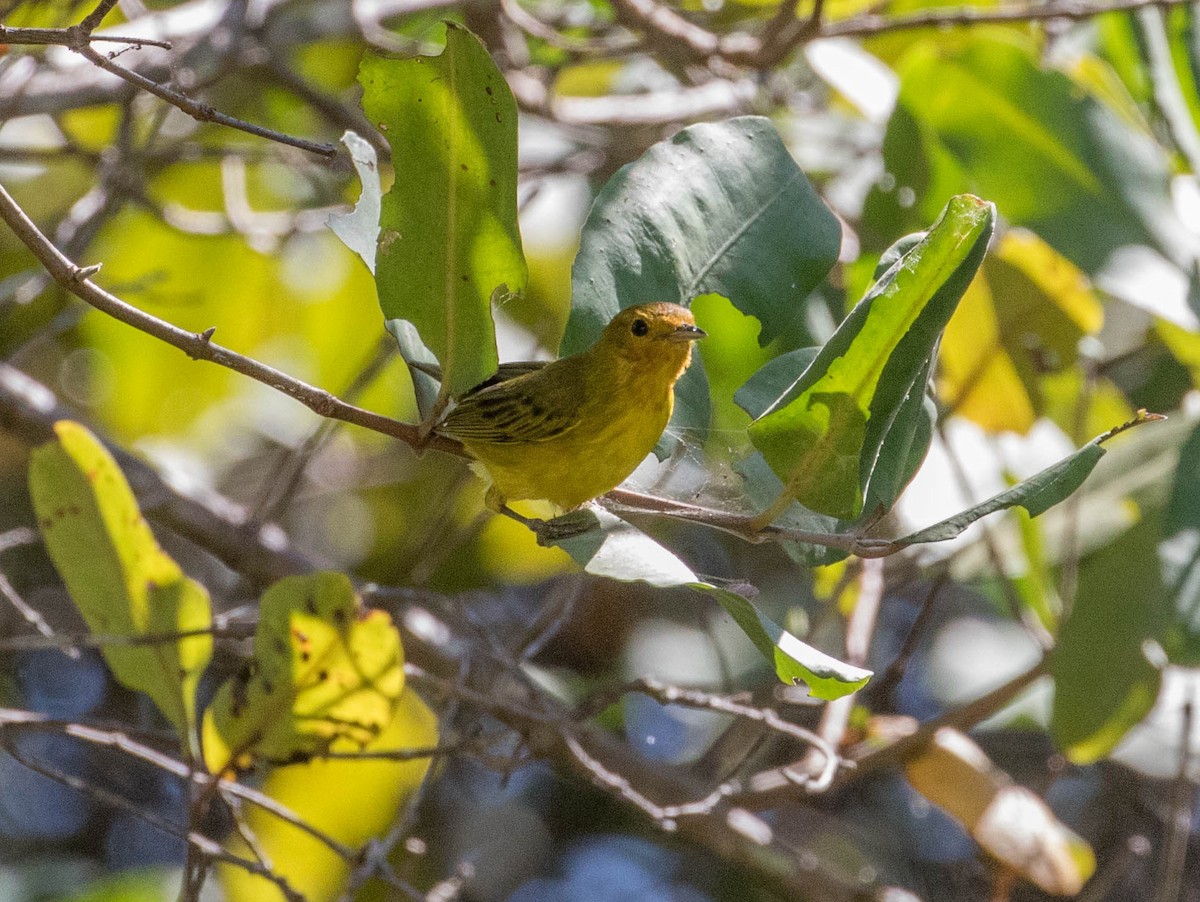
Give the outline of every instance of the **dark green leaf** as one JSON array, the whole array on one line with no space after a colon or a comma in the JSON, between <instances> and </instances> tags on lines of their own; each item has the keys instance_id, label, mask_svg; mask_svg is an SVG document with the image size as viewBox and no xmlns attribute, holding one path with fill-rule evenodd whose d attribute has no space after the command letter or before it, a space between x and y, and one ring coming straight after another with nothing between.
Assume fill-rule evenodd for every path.
<instances>
[{"instance_id":1,"label":"dark green leaf","mask_svg":"<svg viewBox=\"0 0 1200 902\"><path fill-rule=\"evenodd\" d=\"M840 226L791 157L769 119L745 116L724 122L695 125L658 144L610 179L598 196L584 226L572 274L573 302L560 353L565 356L588 348L620 308L650 301L674 301L685 305L700 294L718 293L761 323L760 343L768 343L795 319L803 300L835 264L840 244ZM702 369L694 364L678 385L679 404L672 425L702 432L708 425L708 390Z\"/></svg>"}]
</instances>

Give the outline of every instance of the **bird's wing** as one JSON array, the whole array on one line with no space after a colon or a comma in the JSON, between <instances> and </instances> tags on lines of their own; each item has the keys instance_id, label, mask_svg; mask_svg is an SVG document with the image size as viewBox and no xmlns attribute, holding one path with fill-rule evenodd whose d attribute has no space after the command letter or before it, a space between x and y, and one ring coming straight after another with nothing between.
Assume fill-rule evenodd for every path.
<instances>
[{"instance_id":1,"label":"bird's wing","mask_svg":"<svg viewBox=\"0 0 1200 902\"><path fill-rule=\"evenodd\" d=\"M548 361L501 362L497 371L487 379L465 392L463 398L467 397L483 389L538 370L546 366ZM419 361L406 361L409 367L432 377L440 382L442 378L442 367L438 364Z\"/></svg>"},{"instance_id":2,"label":"bird's wing","mask_svg":"<svg viewBox=\"0 0 1200 902\"><path fill-rule=\"evenodd\" d=\"M587 396L575 367L563 367L561 361L549 370L543 367L470 392L452 409L438 428L441 432L467 442L508 443L543 441L561 436L578 425L580 410Z\"/></svg>"}]
</instances>

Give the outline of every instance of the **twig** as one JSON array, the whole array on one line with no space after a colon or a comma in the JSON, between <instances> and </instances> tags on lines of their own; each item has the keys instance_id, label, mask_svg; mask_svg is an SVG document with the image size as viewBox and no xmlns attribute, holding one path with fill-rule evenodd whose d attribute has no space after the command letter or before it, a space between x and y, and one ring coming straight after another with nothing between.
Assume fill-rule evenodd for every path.
<instances>
[{"instance_id":1,"label":"twig","mask_svg":"<svg viewBox=\"0 0 1200 902\"><path fill-rule=\"evenodd\" d=\"M168 50L172 48L171 41L131 36L107 35L92 35L78 25L64 28L11 27L0 25L0 42L11 45L48 46L58 45L73 48L81 43L95 42L124 43L135 47L150 46Z\"/></svg>"},{"instance_id":2,"label":"twig","mask_svg":"<svg viewBox=\"0 0 1200 902\"><path fill-rule=\"evenodd\" d=\"M821 30L820 37L867 36L896 31L932 27L972 27L977 25L1033 22L1055 20L1084 20L1112 12L1130 11L1151 7L1166 8L1190 3L1194 0L1109 0L1105 3L1094 0L1060 0L1048 4L993 8L961 7L925 10L908 15L887 16L871 14L826 24Z\"/></svg>"},{"instance_id":3,"label":"twig","mask_svg":"<svg viewBox=\"0 0 1200 902\"><path fill-rule=\"evenodd\" d=\"M862 667L866 665L885 588L883 563L876 559L863 560L859 578L859 594L846 626L846 661L854 666ZM857 695L857 691L828 702L821 713L818 729L818 733L825 746L836 751L843 745ZM784 768L789 783L795 783L814 773L821 773L819 767L828 767L827 763L816 758L815 750L810 750L801 761ZM830 773L829 782L835 776Z\"/></svg>"},{"instance_id":4,"label":"twig","mask_svg":"<svg viewBox=\"0 0 1200 902\"><path fill-rule=\"evenodd\" d=\"M1170 804L1166 819L1166 839L1162 857L1162 872L1154 902L1175 902L1181 898L1192 818L1192 800L1195 794L1195 787L1189 776L1195 709L1193 700L1189 698L1182 704L1180 729L1179 760L1177 773L1170 790Z\"/></svg>"},{"instance_id":5,"label":"twig","mask_svg":"<svg viewBox=\"0 0 1200 902\"><path fill-rule=\"evenodd\" d=\"M0 707L0 738L5 732L38 731L52 731L98 746L116 749L176 777L204 787L213 783L212 776L195 771L185 763L135 740L122 731L94 726L88 724L54 719L39 713ZM308 823L276 800L254 789L221 777L215 784L222 796L234 797L255 805L310 835L348 861L356 856L356 851Z\"/></svg>"},{"instance_id":6,"label":"twig","mask_svg":"<svg viewBox=\"0 0 1200 902\"><path fill-rule=\"evenodd\" d=\"M282 144L292 146L331 159L337 155L337 147L327 142L315 142L285 134L276 130L253 124L221 112L206 104L196 101L137 72L119 65L90 47L85 45L70 48L98 67L160 98L200 122L213 122Z\"/></svg>"},{"instance_id":7,"label":"twig","mask_svg":"<svg viewBox=\"0 0 1200 902\"><path fill-rule=\"evenodd\" d=\"M182 828L148 809L131 801L123 796L63 771L43 761L34 761L25 755L12 743L0 736L0 746L18 762L33 771L91 797L105 805L125 811L145 821L164 833L183 840L205 859L218 861L239 867L276 885L289 902L306 902L305 897L294 889L286 879L259 864L229 853L220 844L197 831Z\"/></svg>"},{"instance_id":8,"label":"twig","mask_svg":"<svg viewBox=\"0 0 1200 902\"><path fill-rule=\"evenodd\" d=\"M589 699L577 709L577 718L585 719L599 713L626 694L635 692L646 695L661 703L717 712L756 722L810 746L824 760L813 777L803 782L809 792L818 793L827 789L837 771L840 759L834 746L823 737L803 726L784 720L775 709L748 705L730 698L701 691L674 686L650 677L645 677L612 689L607 689Z\"/></svg>"},{"instance_id":9,"label":"twig","mask_svg":"<svg viewBox=\"0 0 1200 902\"><path fill-rule=\"evenodd\" d=\"M187 638L202 635L222 637L245 638L243 631L231 632L214 628L159 634L129 635L79 634L67 635L43 632L40 628L41 636L17 636L0 639L0 651L54 649L66 651L83 647L134 646L173 644ZM4 589L3 575L0 573L0 594Z\"/></svg>"},{"instance_id":10,"label":"twig","mask_svg":"<svg viewBox=\"0 0 1200 902\"><path fill-rule=\"evenodd\" d=\"M41 613L26 602L15 589L4 573L0 571L0 595L6 598L22 617L29 624L40 634L39 638L48 643L54 643L50 646L74 659L79 659L81 654L75 643L64 643L63 638L57 635ZM9 640L0 639L0 649L3 649Z\"/></svg>"},{"instance_id":11,"label":"twig","mask_svg":"<svg viewBox=\"0 0 1200 902\"><path fill-rule=\"evenodd\" d=\"M1034 666L995 689L959 708L925 722L913 733L883 748L869 750L855 759L856 769L846 772L836 783L843 783L855 780L881 767L897 764L924 747L939 729L950 726L965 731L1000 710L1022 692L1048 673L1048 659L1044 658Z\"/></svg>"},{"instance_id":12,"label":"twig","mask_svg":"<svg viewBox=\"0 0 1200 902\"><path fill-rule=\"evenodd\" d=\"M276 527L254 527L246 525L244 509L216 493L209 493L202 497L185 496L174 489L148 464L109 442L105 442L134 491L145 514L156 523L194 542L260 588L285 576L312 571L315 566L295 550L284 533ZM0 364L0 428L32 446L54 438L53 424L60 419L81 419L78 413L60 404L50 390L11 366Z\"/></svg>"},{"instance_id":13,"label":"twig","mask_svg":"<svg viewBox=\"0 0 1200 902\"><path fill-rule=\"evenodd\" d=\"M908 665L924 632L925 627L935 608L935 603L949 576L948 571L942 570L936 577L926 593L917 616L905 637L900 651L886 669L882 676L873 682L871 689L873 695L890 701L890 696L903 678Z\"/></svg>"}]
</instances>

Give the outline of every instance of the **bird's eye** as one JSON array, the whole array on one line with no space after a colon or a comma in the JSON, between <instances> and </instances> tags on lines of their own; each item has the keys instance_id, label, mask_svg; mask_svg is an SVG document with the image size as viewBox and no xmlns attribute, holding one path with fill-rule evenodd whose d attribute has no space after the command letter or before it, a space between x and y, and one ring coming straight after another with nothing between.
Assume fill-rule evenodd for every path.
<instances>
[{"instance_id":1,"label":"bird's eye","mask_svg":"<svg viewBox=\"0 0 1200 902\"><path fill-rule=\"evenodd\" d=\"M648 323L644 319L638 318L632 323L631 330L635 336L644 336L648 333L649 329Z\"/></svg>"}]
</instances>

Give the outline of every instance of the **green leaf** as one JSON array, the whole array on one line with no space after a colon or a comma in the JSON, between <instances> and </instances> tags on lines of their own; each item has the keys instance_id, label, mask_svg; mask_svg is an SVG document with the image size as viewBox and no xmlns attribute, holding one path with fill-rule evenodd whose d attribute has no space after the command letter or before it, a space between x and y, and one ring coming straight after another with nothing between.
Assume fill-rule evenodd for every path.
<instances>
[{"instance_id":1,"label":"green leaf","mask_svg":"<svg viewBox=\"0 0 1200 902\"><path fill-rule=\"evenodd\" d=\"M239 674L224 682L204 716L203 747L205 762L213 773L221 773L250 757L283 763L333 748L362 749L391 722L404 685L403 654L398 633L386 612L364 609L347 575L327 572L281 579L262 596L252 658Z\"/></svg>"},{"instance_id":2,"label":"green leaf","mask_svg":"<svg viewBox=\"0 0 1200 902\"><path fill-rule=\"evenodd\" d=\"M1159 416L1147 414L1143 411L1133 420L1112 429L1093 440L1071 455L1043 470L1015 486L947 519L897 540L903 546L949 540L959 535L974 522L991 513L1017 506L1023 507L1031 517L1036 517L1063 501L1079 488L1106 452L1100 445L1118 434L1146 422L1163 419Z\"/></svg>"},{"instance_id":3,"label":"green leaf","mask_svg":"<svg viewBox=\"0 0 1200 902\"><path fill-rule=\"evenodd\" d=\"M47 550L89 629L96 635L135 639L211 629L211 611L207 590L185 576L176 562L159 547L122 472L107 450L84 426L67 420L55 424L57 439L33 450L29 472L30 491ZM194 737L196 686L212 654L211 633L146 644L104 644L100 650L117 680L128 688L146 693L190 745Z\"/></svg>"},{"instance_id":4,"label":"green leaf","mask_svg":"<svg viewBox=\"0 0 1200 902\"><path fill-rule=\"evenodd\" d=\"M841 228L790 155L769 119L743 116L723 122L694 125L653 146L640 159L616 172L598 195L582 231L580 248L572 270L573 304L560 351L563 356L587 349L621 308L650 301L672 301L686 305L696 296L716 292L761 323L760 344L767 344L795 319L800 303L836 263ZM682 404L673 424L694 429L707 429L708 393L702 370L694 364L677 387Z\"/></svg>"},{"instance_id":5,"label":"green leaf","mask_svg":"<svg viewBox=\"0 0 1200 902\"><path fill-rule=\"evenodd\" d=\"M447 22L447 49L439 56L396 60L365 53L358 76L364 90L363 108L389 139L396 179L382 203L376 282L384 318L411 321L443 366L443 393L459 395L493 374L498 362L490 306L493 293L503 286L516 293L524 289L527 275L517 224L517 110L506 81L479 40L463 27Z\"/></svg>"},{"instance_id":6,"label":"green leaf","mask_svg":"<svg viewBox=\"0 0 1200 902\"><path fill-rule=\"evenodd\" d=\"M884 142L885 179L869 194L864 211L866 245L880 246L896 233L918 229L948 193L969 190L990 198L1007 221L1030 228L1087 272L1096 274L1116 251L1130 245L1151 245L1178 264L1190 265L1197 244L1175 214L1169 191L1170 164L1151 135L1136 128L1062 72L1042 68L1033 43L995 31L980 31L972 38L953 44L929 40L915 45L900 62L901 90Z\"/></svg>"},{"instance_id":7,"label":"green leaf","mask_svg":"<svg viewBox=\"0 0 1200 902\"><path fill-rule=\"evenodd\" d=\"M624 581L642 581L657 587L673 587L688 584L698 579L689 567L669 550L629 523L601 509L587 508L582 513L595 521L593 527L586 532L554 544L566 551L589 574Z\"/></svg>"},{"instance_id":8,"label":"green leaf","mask_svg":"<svg viewBox=\"0 0 1200 902\"><path fill-rule=\"evenodd\" d=\"M1060 746L1076 763L1088 763L1108 755L1127 731L1147 714L1157 698L1162 673L1145 658L1144 645L1159 634L1164 599L1157 554L1158 528L1148 519L1082 562L1073 608L1061 631L1050 665L1056 686L1050 730Z\"/></svg>"},{"instance_id":9,"label":"green leaf","mask_svg":"<svg viewBox=\"0 0 1200 902\"><path fill-rule=\"evenodd\" d=\"M831 700L850 694L865 686L873 674L869 671L840 661L799 640L761 613L744 597L705 583L694 583L691 587L714 596L751 640L767 660L772 663L779 678L786 683L804 682L812 696L819 699Z\"/></svg>"},{"instance_id":10,"label":"green leaf","mask_svg":"<svg viewBox=\"0 0 1200 902\"><path fill-rule=\"evenodd\" d=\"M929 361L940 334L983 258L994 221L994 207L968 194L952 199L931 231L882 277L845 320L796 382L749 428L750 438L785 485L785 493L762 518L769 522L793 499L818 512L845 519L855 517L862 510L863 494L889 430L917 381L928 376Z\"/></svg>"},{"instance_id":11,"label":"green leaf","mask_svg":"<svg viewBox=\"0 0 1200 902\"><path fill-rule=\"evenodd\" d=\"M630 524L603 510L589 509L586 514L595 518L595 529L555 544L568 552L588 573L622 581L643 581L657 587L689 587L714 597L727 610L784 683L807 682L812 696L822 699L836 698L861 688L871 676L871 672L843 663L808 645L784 630L760 612L745 598L702 581L691 568L670 551Z\"/></svg>"},{"instance_id":12,"label":"green leaf","mask_svg":"<svg viewBox=\"0 0 1200 902\"><path fill-rule=\"evenodd\" d=\"M329 216L327 225L347 247L362 259L371 273L375 273L375 264L380 226L382 191L375 148L355 132L347 130L341 138L348 151L361 184L360 196L351 213L336 213Z\"/></svg>"}]
</instances>

